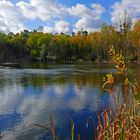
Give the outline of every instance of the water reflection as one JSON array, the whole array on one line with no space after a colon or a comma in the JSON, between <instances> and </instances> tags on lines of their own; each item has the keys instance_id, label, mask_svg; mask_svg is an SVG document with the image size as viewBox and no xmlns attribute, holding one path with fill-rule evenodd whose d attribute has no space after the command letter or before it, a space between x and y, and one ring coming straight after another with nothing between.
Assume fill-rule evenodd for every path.
<instances>
[{"instance_id":1,"label":"water reflection","mask_svg":"<svg viewBox=\"0 0 140 140\"><path fill-rule=\"evenodd\" d=\"M72 66L68 66L57 67L50 69L20 69L0 67L0 72L0 130L4 140L41 140L39 139L48 140L52 140L51 132L35 126L33 124L35 123L42 124L49 128L50 128L50 122L49 115L51 114L53 118L56 127L56 131L59 135L61 140L69 140L70 138L71 124L70 120L73 119L75 123L76 129L76 134L80 133L83 140L90 139L90 133L94 133L86 130L86 123L88 116L92 116L97 124L96 117L98 105L98 101L101 100L102 101L101 105L102 109L104 105L109 105L110 100L107 94L101 94L100 88L101 80L103 76L106 72L110 71L114 72L114 69L108 68L105 69L96 67L86 67L86 71L84 66L77 67Z\"/></svg>"}]
</instances>

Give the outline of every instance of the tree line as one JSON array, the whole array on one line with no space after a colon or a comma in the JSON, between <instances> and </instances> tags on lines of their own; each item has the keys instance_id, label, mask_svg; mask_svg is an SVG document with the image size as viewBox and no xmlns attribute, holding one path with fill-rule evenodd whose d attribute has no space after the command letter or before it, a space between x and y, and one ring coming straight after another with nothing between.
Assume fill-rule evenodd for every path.
<instances>
[{"instance_id":1,"label":"tree line","mask_svg":"<svg viewBox=\"0 0 140 140\"><path fill-rule=\"evenodd\" d=\"M140 61L140 19L135 24L133 28L131 22L125 21L119 24L119 31L112 25L108 25L104 23L103 24L100 31L92 32L88 33L87 31L80 31L76 34L72 32L72 35L68 35L63 33L59 34L44 33L36 30L32 31L25 30L19 33L15 34L11 32L7 34L0 32L0 62L7 61L18 62L27 61L44 61L67 62L72 62L79 61L77 62L88 61L92 62L109 61L109 56L108 52L111 47L114 46L115 50L123 54L127 61Z\"/></svg>"}]
</instances>

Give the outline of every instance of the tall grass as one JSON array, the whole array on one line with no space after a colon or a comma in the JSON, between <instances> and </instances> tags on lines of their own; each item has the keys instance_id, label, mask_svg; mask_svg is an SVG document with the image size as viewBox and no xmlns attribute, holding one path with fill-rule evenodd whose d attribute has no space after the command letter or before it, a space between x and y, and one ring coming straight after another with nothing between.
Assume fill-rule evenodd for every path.
<instances>
[{"instance_id":1,"label":"tall grass","mask_svg":"<svg viewBox=\"0 0 140 140\"><path fill-rule=\"evenodd\" d=\"M129 78L128 71L128 69L125 63L124 58L121 54L115 52L115 51L112 47L110 51L110 56L113 63L114 63L117 70L116 76L115 76L111 73L106 75L104 79L104 81L103 88L108 91L109 95L113 97L114 102L115 104L116 110L114 113L112 110L105 108L102 114L104 114L102 116L98 116L97 136L96 140L140 140L140 84L134 77ZM117 83L120 83L124 97L124 99L122 103L121 104L117 102L117 99L114 95L113 90ZM101 117L103 118L103 123L101 123Z\"/></svg>"},{"instance_id":2,"label":"tall grass","mask_svg":"<svg viewBox=\"0 0 140 140\"><path fill-rule=\"evenodd\" d=\"M73 120L71 120L71 138L72 136L71 140L74 140L74 135L75 137L74 132L75 126Z\"/></svg>"}]
</instances>

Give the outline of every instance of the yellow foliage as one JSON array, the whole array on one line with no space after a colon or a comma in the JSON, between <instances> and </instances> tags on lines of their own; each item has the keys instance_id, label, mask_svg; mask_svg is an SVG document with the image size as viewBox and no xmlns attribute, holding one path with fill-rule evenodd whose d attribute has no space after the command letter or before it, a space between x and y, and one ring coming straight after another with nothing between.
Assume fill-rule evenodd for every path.
<instances>
[{"instance_id":1,"label":"yellow foliage","mask_svg":"<svg viewBox=\"0 0 140 140\"><path fill-rule=\"evenodd\" d=\"M116 53L113 47L112 47L109 52L109 54L113 63L114 63L116 68L118 72L118 74L126 74L127 66L125 65L125 61L123 56L121 55L123 54Z\"/></svg>"}]
</instances>

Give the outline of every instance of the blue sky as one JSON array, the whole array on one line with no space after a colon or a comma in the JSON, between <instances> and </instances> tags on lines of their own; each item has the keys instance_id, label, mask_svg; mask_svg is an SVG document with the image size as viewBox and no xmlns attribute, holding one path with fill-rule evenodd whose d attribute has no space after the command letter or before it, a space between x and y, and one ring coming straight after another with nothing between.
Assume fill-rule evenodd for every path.
<instances>
[{"instance_id":1,"label":"blue sky","mask_svg":"<svg viewBox=\"0 0 140 140\"><path fill-rule=\"evenodd\" d=\"M26 29L31 30L36 29L40 26L43 26L43 31L46 32L54 32L52 33L58 32L58 33L62 32L69 33L73 31L76 32L79 30L83 29L89 31L94 31L99 30L103 22L116 25L116 24L124 15L124 11L127 10L128 14L131 15L133 22L135 22L140 16L140 0L0 0L0 31L6 32L7 33L11 31L15 32L13 33L19 32L24 29Z\"/></svg>"}]
</instances>

